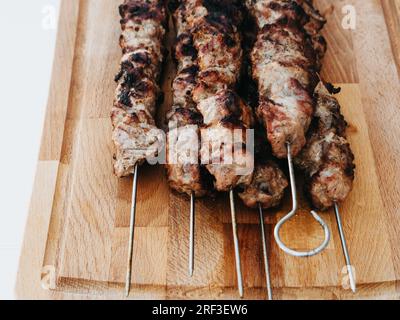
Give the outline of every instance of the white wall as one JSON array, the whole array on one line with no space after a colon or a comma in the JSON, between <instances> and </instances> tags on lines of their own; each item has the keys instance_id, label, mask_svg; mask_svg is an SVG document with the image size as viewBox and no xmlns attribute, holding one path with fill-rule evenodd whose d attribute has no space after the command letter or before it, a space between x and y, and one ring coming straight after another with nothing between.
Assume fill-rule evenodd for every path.
<instances>
[{"instance_id":1,"label":"white wall","mask_svg":"<svg viewBox=\"0 0 400 320\"><path fill-rule=\"evenodd\" d=\"M58 16L59 0L0 0L0 7L0 144L1 148L0 165L0 299L13 299L16 274L33 182L37 160L50 79L56 33L56 21Z\"/></svg>"}]
</instances>

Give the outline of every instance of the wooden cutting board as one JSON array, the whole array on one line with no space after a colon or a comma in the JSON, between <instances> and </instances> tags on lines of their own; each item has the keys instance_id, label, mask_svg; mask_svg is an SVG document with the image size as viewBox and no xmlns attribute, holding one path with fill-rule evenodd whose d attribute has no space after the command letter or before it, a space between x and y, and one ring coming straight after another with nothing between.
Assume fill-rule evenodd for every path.
<instances>
[{"instance_id":1,"label":"wooden cutting board","mask_svg":"<svg viewBox=\"0 0 400 320\"><path fill-rule=\"evenodd\" d=\"M117 7L121 0L63 0L53 76L40 156L17 282L18 298L39 298L116 299L123 298L129 226L131 178L118 180L112 173L112 147L109 115L115 87L113 80L121 54L118 44L120 30ZM357 174L353 192L341 208L344 228L357 278L358 292L354 296L346 285L345 265L333 212L321 214L332 230L333 236L328 249L316 257L302 259L290 257L278 249L272 236L273 225L290 209L290 199L287 195L284 206L265 214L274 294L276 299L321 299L400 298L400 186L399 181L400 157L400 90L398 73L399 51L399 1L357 0L323 0L316 2L329 21L324 33L329 44L329 50L324 62L323 78L342 86L342 91L338 96L350 125L349 138L356 156ZM188 229L188 199L169 191L162 167L142 167L140 171L131 298L185 298L238 299L228 198L224 194L214 200L206 199L197 202L195 272L193 278L187 276ZM246 209L237 201L240 243L246 299L265 299L265 292L257 213ZM307 202L302 198L299 213L282 231L285 241L296 249L312 248L321 241L323 234L317 223L309 216ZM355 6L357 17L356 30L345 30L342 26L342 8L350 3ZM170 105L170 85L174 75L173 65L168 63L163 86L167 98L160 112L159 121Z\"/></svg>"}]
</instances>

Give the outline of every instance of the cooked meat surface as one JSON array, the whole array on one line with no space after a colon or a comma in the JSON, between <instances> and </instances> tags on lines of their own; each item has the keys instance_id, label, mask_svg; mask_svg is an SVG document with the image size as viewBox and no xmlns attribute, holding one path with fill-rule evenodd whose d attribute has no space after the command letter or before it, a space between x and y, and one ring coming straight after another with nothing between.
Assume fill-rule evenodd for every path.
<instances>
[{"instance_id":1,"label":"cooked meat surface","mask_svg":"<svg viewBox=\"0 0 400 320\"><path fill-rule=\"evenodd\" d=\"M193 43L193 36L191 30L191 26L187 22L187 12L196 1L182 1L173 13L175 26L177 33L177 37L174 52L174 57L177 64L177 73L173 82L173 104L171 112L167 115L169 130L167 137L167 162L166 167L169 184L171 188L180 193L184 193L189 195L193 194L197 197L205 196L213 189L210 187L209 176L205 169L201 166L199 158L200 140L200 127L203 123L203 117L196 107L196 103L193 100L193 91L197 83L198 71L197 51Z\"/></svg>"},{"instance_id":2,"label":"cooked meat surface","mask_svg":"<svg viewBox=\"0 0 400 320\"><path fill-rule=\"evenodd\" d=\"M341 202L347 197L352 188L354 177L354 157L349 144L346 139L346 129L347 125L340 111L340 106L338 102L329 92L321 81L315 91L315 97L317 104L314 116L314 124L310 130L307 144L300 154L295 160L296 165L306 173L307 183L306 191L316 208L323 210L327 209L333 206L335 202Z\"/></svg>"},{"instance_id":3,"label":"cooked meat surface","mask_svg":"<svg viewBox=\"0 0 400 320\"><path fill-rule=\"evenodd\" d=\"M317 36L324 23L324 19L320 17L318 11L312 9L312 4L306 1L291 1L249 0L246 5L254 18L258 27L258 34L251 58L253 77L258 84L259 104L257 111L258 119L263 125L275 156L284 159L287 155L287 144L291 143L293 155L297 155L306 144L306 136L313 114L313 103L312 94L318 78L319 64L319 54L313 45L312 36ZM319 25L314 21L320 21Z\"/></svg>"},{"instance_id":4,"label":"cooked meat surface","mask_svg":"<svg viewBox=\"0 0 400 320\"><path fill-rule=\"evenodd\" d=\"M171 129L168 134L167 163L167 174L170 186L175 190L181 193L190 194L194 193L197 198L206 195L209 191L209 181L207 175L199 164L199 128L197 124L181 126Z\"/></svg>"},{"instance_id":5,"label":"cooked meat surface","mask_svg":"<svg viewBox=\"0 0 400 320\"><path fill-rule=\"evenodd\" d=\"M239 192L239 196L248 207L253 208L257 208L259 204L265 209L277 206L281 201L284 195L284 191L288 185L288 182L283 173L275 163L269 160L267 163L257 165L254 174L251 184L245 187L242 192Z\"/></svg>"},{"instance_id":6,"label":"cooked meat surface","mask_svg":"<svg viewBox=\"0 0 400 320\"><path fill-rule=\"evenodd\" d=\"M175 127L176 131L170 131L170 135L182 134L177 127L195 124L199 126L201 134L201 139L199 148L201 164L197 167L184 161L177 165L168 164L168 175L172 188L191 194L193 186L209 179L202 179L200 174L190 174L191 179L183 179L185 168L190 168L190 172L196 171L201 173L202 166L213 176L215 188L219 191L227 191L242 183L246 183L251 180L252 170L241 177L242 167L253 161L253 156L244 148L245 138L240 143L240 152L232 140L236 128L240 134L253 125L253 118L251 109L244 103L234 91L241 70L242 54L240 33L238 28L242 19L238 0L180 0L175 5L174 18L177 31L177 40L174 57L177 62L178 72L173 84L174 96L174 105L169 115L170 129ZM221 162L211 163L217 158L223 158ZM193 178L199 178L198 182L194 183ZM183 185L190 187L182 189ZM220 150L224 150L220 156Z\"/></svg>"},{"instance_id":7,"label":"cooked meat surface","mask_svg":"<svg viewBox=\"0 0 400 320\"><path fill-rule=\"evenodd\" d=\"M163 141L164 141L163 132L153 125L144 122L140 122L138 118L129 116L125 119L128 121L122 121L118 123L113 132L112 138L116 148L116 160L114 166L116 175L121 177L133 173L136 164L141 164L146 159L150 160L156 156L160 150L164 148Z\"/></svg>"},{"instance_id":8,"label":"cooked meat surface","mask_svg":"<svg viewBox=\"0 0 400 320\"><path fill-rule=\"evenodd\" d=\"M197 107L202 114L204 118L204 124L207 126L214 126L216 125L225 119L230 118L235 118L237 121L242 123L245 127L250 128L253 126L253 118L252 111L240 98L236 93L231 90L221 90L212 95L205 99L200 101Z\"/></svg>"},{"instance_id":9,"label":"cooked meat surface","mask_svg":"<svg viewBox=\"0 0 400 320\"><path fill-rule=\"evenodd\" d=\"M125 0L120 9L122 33L120 39L120 44L124 54L121 60L120 70L115 79L118 84L111 116L113 127L113 139L116 149L114 169L116 175L120 177L131 175L136 164L140 164L147 159L155 157L161 149L163 144L163 132L155 126L154 116L159 93L158 83L161 70L161 65L164 59L164 50L162 46L167 18L164 1L160 0L150 0L146 1L134 0Z\"/></svg>"},{"instance_id":10,"label":"cooked meat surface","mask_svg":"<svg viewBox=\"0 0 400 320\"><path fill-rule=\"evenodd\" d=\"M326 51L326 42L320 32L326 23L326 20L313 5L312 1L306 0L246 0L247 7L252 15L253 15L260 30L265 26L273 24L280 20L284 19L296 21L300 24L309 36L312 44L317 53L319 58L322 59Z\"/></svg>"},{"instance_id":11,"label":"cooked meat surface","mask_svg":"<svg viewBox=\"0 0 400 320\"><path fill-rule=\"evenodd\" d=\"M201 162L206 165L207 170L211 173L215 180L215 186L216 190L223 192L229 191L239 185L248 185L251 181L253 175L254 159L252 152L245 149L246 135L245 128L236 122L226 122L219 123L215 126L206 127L201 129ZM237 135L241 135L240 139Z\"/></svg>"}]
</instances>

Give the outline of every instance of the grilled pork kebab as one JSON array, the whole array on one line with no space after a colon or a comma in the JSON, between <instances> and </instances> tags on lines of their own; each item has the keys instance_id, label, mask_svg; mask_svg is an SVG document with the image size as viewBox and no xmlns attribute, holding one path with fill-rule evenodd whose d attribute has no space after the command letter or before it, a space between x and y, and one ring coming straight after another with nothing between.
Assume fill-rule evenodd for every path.
<instances>
[{"instance_id":1,"label":"grilled pork kebab","mask_svg":"<svg viewBox=\"0 0 400 320\"><path fill-rule=\"evenodd\" d=\"M239 1L231 0L196 0L186 7L187 19L192 28L193 42L198 54L197 58L199 69L196 86L193 91L193 100L197 104L197 108L203 116L204 125L201 129L201 138L200 155L202 162L213 177L215 189L222 192L229 191L239 185L246 185L250 183L253 175L252 167L254 162L253 155L246 147L246 130L253 127L253 116L251 110L234 91L240 75L242 56L241 39L239 29L242 19L239 5ZM234 141L234 131L241 133L241 141ZM242 169L247 172L239 173ZM250 170L245 169L251 166Z\"/></svg>"},{"instance_id":2,"label":"grilled pork kebab","mask_svg":"<svg viewBox=\"0 0 400 320\"><path fill-rule=\"evenodd\" d=\"M180 5L177 3L170 2L171 11L173 12L174 23L177 34L174 56L177 66L177 73L172 85L173 97L173 104L171 112L167 115L169 130L167 137L167 175L170 187L180 193L184 193L190 195L193 193L196 197L201 197L209 193L213 189L206 169L201 165L199 160L200 136L200 128L203 124L203 117L196 107L196 103L193 100L193 91L196 86L196 81L199 68L197 61L197 51L194 47L191 27L186 20L186 9L185 4ZM186 5L193 5L188 0Z\"/></svg>"},{"instance_id":3,"label":"grilled pork kebab","mask_svg":"<svg viewBox=\"0 0 400 320\"><path fill-rule=\"evenodd\" d=\"M175 56L178 63L178 73L173 85L174 97L174 106L169 118L171 123L181 127L170 132L169 136L173 135L177 145L197 146L198 141L194 140L195 125L201 125L200 157L202 161L207 158L205 169L213 176L215 190L224 192L241 185L242 191L239 195L247 206L255 208L260 202L265 209L277 205L282 198L287 182L280 168L271 162L261 165L257 165L254 171L240 175L237 170L253 161L253 156L242 147L234 148L233 143L226 140L226 136L232 136L235 129L243 132L243 141L245 141L244 129L253 127L253 118L252 111L234 91L240 74L242 59L241 37L238 29L242 19L239 1L182 0L177 3L174 16L178 35ZM206 173L202 170L202 166L182 162L178 164L168 164L168 175L171 187L180 192L189 194L193 192L198 196L206 194L210 187L204 183ZM232 164L217 164L221 160L220 148L221 144L229 152L234 152Z\"/></svg>"},{"instance_id":4,"label":"grilled pork kebab","mask_svg":"<svg viewBox=\"0 0 400 320\"><path fill-rule=\"evenodd\" d=\"M274 154L277 158L287 158L287 143L291 143L292 156L296 156L306 144L306 135L313 116L313 91L318 81L319 61L325 50L323 38L319 36L319 30L323 25L325 20L319 16L317 11L312 10L313 15L309 15L301 6L306 4L311 5L308 1L294 1L248 0L246 4L255 21L258 28L258 33L251 57L253 77L258 84L259 104L257 111L258 119L264 126Z\"/></svg>"},{"instance_id":5,"label":"grilled pork kebab","mask_svg":"<svg viewBox=\"0 0 400 320\"><path fill-rule=\"evenodd\" d=\"M326 43L320 32L326 21L313 6L312 2L304 0L286 1L248 0L247 7L255 18L259 31L252 57L253 77L257 81L260 97L258 116L266 129L268 138L277 157L286 157L286 142L291 143L293 156L299 155L295 162L306 174L308 181L306 191L314 206L319 209L327 209L336 202L343 201L351 190L354 177L353 155L345 137L346 123L340 113L340 107L319 79L318 73L321 67L321 61L326 51ZM312 120L313 124L307 135Z\"/></svg>"},{"instance_id":6,"label":"grilled pork kebab","mask_svg":"<svg viewBox=\"0 0 400 320\"><path fill-rule=\"evenodd\" d=\"M295 160L295 164L305 172L306 176L306 191L314 206L322 211L331 208L336 203L344 201L352 189L354 177L354 157L349 144L346 138L346 132L347 124L343 116L340 111L340 106L336 98L332 96L332 86L327 86L321 81L316 88L315 92L316 106L314 118L311 128L308 134L307 144L300 154Z\"/></svg>"},{"instance_id":7,"label":"grilled pork kebab","mask_svg":"<svg viewBox=\"0 0 400 320\"><path fill-rule=\"evenodd\" d=\"M161 69L165 56L165 50L162 45L166 31L167 15L164 0L126 0L120 7L122 33L120 37L120 44L123 54L120 66L120 70L115 79L118 84L111 116L113 127L113 139L116 149L114 168L115 174L119 177L127 176L133 173L136 164L141 164L147 159L157 156L163 144L163 132L156 127L154 118L160 90L158 85Z\"/></svg>"}]
</instances>

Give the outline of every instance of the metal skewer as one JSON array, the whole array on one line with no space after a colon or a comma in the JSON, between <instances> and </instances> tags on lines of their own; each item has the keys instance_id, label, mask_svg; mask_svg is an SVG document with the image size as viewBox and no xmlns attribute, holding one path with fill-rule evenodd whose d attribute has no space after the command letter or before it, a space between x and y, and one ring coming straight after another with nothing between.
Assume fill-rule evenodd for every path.
<instances>
[{"instance_id":1,"label":"metal skewer","mask_svg":"<svg viewBox=\"0 0 400 320\"><path fill-rule=\"evenodd\" d=\"M131 281L132 267L133 248L134 234L135 224L136 202L137 189L138 173L138 164L136 164L134 168L133 183L132 195L132 199L130 215L130 229L129 240L128 255L127 270L125 288L125 296L128 297L130 292Z\"/></svg>"},{"instance_id":2,"label":"metal skewer","mask_svg":"<svg viewBox=\"0 0 400 320\"><path fill-rule=\"evenodd\" d=\"M356 294L356 283L355 278L353 272L352 266L350 261L350 257L344 233L338 205L336 202L334 205L334 209L339 232L343 251L349 276L350 286L354 294L355 292Z\"/></svg>"},{"instance_id":3,"label":"metal skewer","mask_svg":"<svg viewBox=\"0 0 400 320\"><path fill-rule=\"evenodd\" d=\"M309 251L302 252L291 249L286 246L281 239L279 233L280 229L284 223L291 219L296 213L298 208L296 183L291 151L291 144L287 143L287 155L288 162L290 179L292 198L292 210L277 223L274 230L274 236L277 243L280 248L285 252L293 256L298 257L308 257L316 255L323 251L329 243L330 239L330 233L329 229L327 225L323 220L315 211L311 211L313 218L318 221L324 230L325 236L324 240L321 245L316 248Z\"/></svg>"},{"instance_id":4,"label":"metal skewer","mask_svg":"<svg viewBox=\"0 0 400 320\"><path fill-rule=\"evenodd\" d=\"M263 209L260 203L258 205L259 212L260 226L260 231L262 246L263 252L264 264L266 280L266 285L268 297L268 300L273 300L272 291L271 281L270 274L268 258L267 246L266 241L264 223L264 216Z\"/></svg>"},{"instance_id":5,"label":"metal skewer","mask_svg":"<svg viewBox=\"0 0 400 320\"><path fill-rule=\"evenodd\" d=\"M242 275L241 264L240 251L237 230L236 214L235 205L234 192L232 188L230 191L230 199L231 217L232 221L233 237L234 242L235 258L236 265L237 279L239 293L240 297L243 297L243 284Z\"/></svg>"},{"instance_id":6,"label":"metal skewer","mask_svg":"<svg viewBox=\"0 0 400 320\"><path fill-rule=\"evenodd\" d=\"M194 192L191 193L190 210L190 225L189 246L189 274L192 278L193 275L194 267L194 238L195 218L195 196Z\"/></svg>"}]
</instances>

